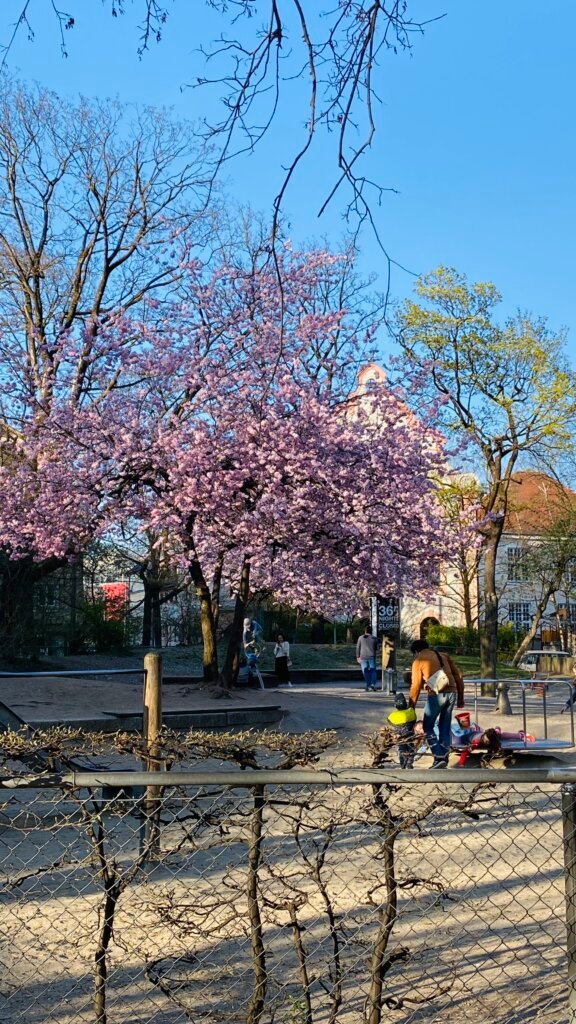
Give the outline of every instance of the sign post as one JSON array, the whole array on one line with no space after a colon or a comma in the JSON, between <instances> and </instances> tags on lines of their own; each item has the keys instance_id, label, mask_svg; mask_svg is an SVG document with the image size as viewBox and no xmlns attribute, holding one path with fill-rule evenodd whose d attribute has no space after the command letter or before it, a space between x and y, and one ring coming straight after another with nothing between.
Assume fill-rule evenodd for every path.
<instances>
[{"instance_id":1,"label":"sign post","mask_svg":"<svg viewBox=\"0 0 576 1024\"><path fill-rule=\"evenodd\" d=\"M372 633L382 642L382 689L384 689L385 670L396 671L396 654L400 639L400 600L395 597L386 597L379 595L373 595L370 600L370 613Z\"/></svg>"}]
</instances>

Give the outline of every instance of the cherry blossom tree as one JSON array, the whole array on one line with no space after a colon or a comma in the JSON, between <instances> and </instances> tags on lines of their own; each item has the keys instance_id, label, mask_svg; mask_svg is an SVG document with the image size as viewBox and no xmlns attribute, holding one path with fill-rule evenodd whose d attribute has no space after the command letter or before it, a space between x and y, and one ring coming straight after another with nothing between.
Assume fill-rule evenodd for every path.
<instances>
[{"instance_id":1,"label":"cherry blossom tree","mask_svg":"<svg viewBox=\"0 0 576 1024\"><path fill-rule=\"evenodd\" d=\"M222 266L208 276L196 262L189 265L186 300L152 323L123 318L100 329L99 340L118 361L121 386L104 390L97 401L79 405L62 400L39 412L13 450L13 462L0 470L18 482L18 499L10 500L0 517L0 536L15 554L32 550L37 558L57 557L80 550L86 539L127 520L172 541L173 552L190 576L200 605L206 678L218 673L214 611L220 581L225 578L237 595L235 623L238 627L251 588L271 590L279 600L332 614L354 610L368 591L420 593L433 586L450 544L433 483L443 469L442 439L426 430L384 386L377 387L358 404L348 385L348 365L373 331L360 338L345 309L317 309L313 301L318 282L338 273L339 257L322 252L296 253L284 248L281 284L275 270L263 265L257 272ZM225 666L225 683L231 680L233 651ZM138 345L125 345L125 338L138 337Z\"/></svg>"}]
</instances>

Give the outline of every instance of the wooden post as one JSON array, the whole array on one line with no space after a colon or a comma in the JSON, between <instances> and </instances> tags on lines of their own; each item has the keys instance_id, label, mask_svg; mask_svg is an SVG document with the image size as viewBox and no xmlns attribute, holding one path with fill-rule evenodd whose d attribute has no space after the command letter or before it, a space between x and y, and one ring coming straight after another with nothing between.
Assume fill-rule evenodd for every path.
<instances>
[{"instance_id":1,"label":"wooden post","mask_svg":"<svg viewBox=\"0 0 576 1024\"><path fill-rule=\"evenodd\" d=\"M144 766L147 771L158 771L161 767L159 759L158 737L162 727L162 655L152 651L144 659L143 737L147 751ZM159 820L161 800L161 787L147 785L144 803L145 827L145 842L148 848L150 860L158 860L160 852L160 835Z\"/></svg>"}]
</instances>

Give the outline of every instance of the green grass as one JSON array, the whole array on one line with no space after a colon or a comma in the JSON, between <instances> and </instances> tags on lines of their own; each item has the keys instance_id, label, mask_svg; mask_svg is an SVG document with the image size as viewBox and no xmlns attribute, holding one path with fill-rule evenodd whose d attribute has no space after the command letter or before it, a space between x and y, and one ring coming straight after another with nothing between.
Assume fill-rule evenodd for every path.
<instances>
[{"instance_id":1,"label":"green grass","mask_svg":"<svg viewBox=\"0 0 576 1024\"><path fill-rule=\"evenodd\" d=\"M354 672L360 671L356 660L355 645L315 645L301 644L291 646L291 658L294 669L349 669ZM480 676L480 656L455 656L454 659L464 675L472 678ZM498 677L507 678L528 678L530 674L512 667L504 661L498 663ZM412 655L407 648L398 651L398 668L400 672L411 667ZM265 669L273 668L273 645L269 644L261 659L261 666Z\"/></svg>"},{"instance_id":2,"label":"green grass","mask_svg":"<svg viewBox=\"0 0 576 1024\"><path fill-rule=\"evenodd\" d=\"M291 644L291 657L294 670L334 669L349 671L353 677L359 672L354 644L323 645L303 644ZM74 657L51 658L14 666L6 664L5 670L35 671L42 670L46 671L77 667L89 671L91 662L95 668L140 668L146 650L135 648L130 651ZM202 675L202 646L198 644L190 647L165 647L162 652L165 673L179 675ZM455 660L466 677L480 677L480 658L456 655ZM498 667L498 676L504 678L528 678L530 674L512 668L502 659ZM259 663L265 672L274 669L273 642L267 642ZM409 668L412 662L412 655L408 649L400 649L398 653L398 670L402 672ZM223 664L227 645L222 642L219 646L219 665Z\"/></svg>"},{"instance_id":3,"label":"green grass","mask_svg":"<svg viewBox=\"0 0 576 1024\"><path fill-rule=\"evenodd\" d=\"M356 660L355 645L325 645L303 644L291 644L291 658L294 669L328 669L326 668L349 670L359 673L359 667ZM261 658L260 664L265 670L274 668L273 644L267 644L266 649Z\"/></svg>"},{"instance_id":4,"label":"green grass","mask_svg":"<svg viewBox=\"0 0 576 1024\"><path fill-rule=\"evenodd\" d=\"M291 658L294 669L349 669L354 672L359 671L355 653L355 645L327 645L291 644ZM182 673L187 670L192 674L201 674L202 662L202 649L201 644L189 647L176 647L163 649L164 671ZM274 670L273 642L268 642L260 658L260 666L264 671ZM221 642L218 646L219 665L223 664L226 651L226 644Z\"/></svg>"},{"instance_id":5,"label":"green grass","mask_svg":"<svg viewBox=\"0 0 576 1024\"><path fill-rule=\"evenodd\" d=\"M290 644L290 655L294 669L348 669L356 672L360 672L356 658L356 644L302 644ZM456 663L464 676L473 677L480 676L480 656L462 655L453 655ZM530 678L530 673L511 668L503 662L498 663L498 677L513 679ZM274 644L269 643L260 658L260 667L265 670L274 669ZM398 669L402 673L412 665L412 654L406 647L398 651Z\"/></svg>"},{"instance_id":6,"label":"green grass","mask_svg":"<svg viewBox=\"0 0 576 1024\"><path fill-rule=\"evenodd\" d=\"M455 656L454 659L460 668L464 676L474 678L481 676L480 660L479 656ZM530 678L530 673L524 671L512 666L506 660L499 660L498 664L497 673L498 677L507 678Z\"/></svg>"}]
</instances>

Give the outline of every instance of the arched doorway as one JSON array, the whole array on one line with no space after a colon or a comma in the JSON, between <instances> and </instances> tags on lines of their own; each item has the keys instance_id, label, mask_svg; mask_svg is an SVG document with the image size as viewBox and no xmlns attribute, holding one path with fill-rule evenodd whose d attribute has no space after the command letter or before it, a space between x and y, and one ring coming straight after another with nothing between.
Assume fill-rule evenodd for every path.
<instances>
[{"instance_id":1,"label":"arched doorway","mask_svg":"<svg viewBox=\"0 0 576 1024\"><path fill-rule=\"evenodd\" d=\"M439 621L436 617L428 616L423 619L420 624L420 639L425 640L427 639L427 633L430 626L435 625L440 625Z\"/></svg>"}]
</instances>

